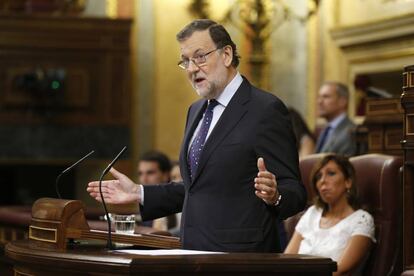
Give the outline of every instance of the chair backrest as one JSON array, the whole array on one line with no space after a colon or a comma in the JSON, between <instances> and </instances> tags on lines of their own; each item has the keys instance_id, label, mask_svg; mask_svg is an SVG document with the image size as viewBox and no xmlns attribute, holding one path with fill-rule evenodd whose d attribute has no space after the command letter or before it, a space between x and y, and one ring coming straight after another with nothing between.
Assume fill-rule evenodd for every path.
<instances>
[{"instance_id":1,"label":"chair backrest","mask_svg":"<svg viewBox=\"0 0 414 276\"><path fill-rule=\"evenodd\" d=\"M403 190L401 169L403 162L402 156L391 156L380 154L368 154L351 158L351 162L355 167L357 182L358 193L362 204L373 215L376 227L376 237L377 241L366 264L365 275L400 275L401 269L399 266L402 256L401 242L402 240L402 190Z\"/></svg>"},{"instance_id":2,"label":"chair backrest","mask_svg":"<svg viewBox=\"0 0 414 276\"><path fill-rule=\"evenodd\" d=\"M403 159L399 156L392 156L381 154L368 154L349 158L356 171L356 182L358 193L362 206L372 214L374 218L376 229L376 238L377 242L374 246L367 261L365 268L364 275L399 275L401 272L400 263L402 256L401 252L402 224L402 177L401 170ZM311 203L314 193L310 183L310 174L315 163L324 157L327 154L315 154L300 160L300 168L303 182L308 192L308 202ZM298 217L294 217L287 220L285 225L289 237L293 233Z\"/></svg>"},{"instance_id":3,"label":"chair backrest","mask_svg":"<svg viewBox=\"0 0 414 276\"><path fill-rule=\"evenodd\" d=\"M324 157L327 153L318 153L316 154L312 154L307 156L300 160L299 164L301 175L302 181L306 190L307 194L307 208L311 205L315 194L312 187L311 188L310 178L312 170L315 164ZM295 227L301 216L303 215L304 211L289 218L284 221L284 225L286 233L286 239L289 241L293 235Z\"/></svg>"}]
</instances>

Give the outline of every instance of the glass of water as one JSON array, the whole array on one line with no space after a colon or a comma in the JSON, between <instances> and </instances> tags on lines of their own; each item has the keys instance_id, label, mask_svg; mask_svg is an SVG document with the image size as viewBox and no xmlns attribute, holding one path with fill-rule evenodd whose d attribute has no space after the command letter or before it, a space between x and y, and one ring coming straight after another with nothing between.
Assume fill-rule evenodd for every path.
<instances>
[{"instance_id":1,"label":"glass of water","mask_svg":"<svg viewBox=\"0 0 414 276\"><path fill-rule=\"evenodd\" d=\"M111 214L111 218L114 223L115 227L115 231L116 233L125 234L133 234L135 229L135 218L136 220L135 214L125 215L115 214Z\"/></svg>"}]
</instances>

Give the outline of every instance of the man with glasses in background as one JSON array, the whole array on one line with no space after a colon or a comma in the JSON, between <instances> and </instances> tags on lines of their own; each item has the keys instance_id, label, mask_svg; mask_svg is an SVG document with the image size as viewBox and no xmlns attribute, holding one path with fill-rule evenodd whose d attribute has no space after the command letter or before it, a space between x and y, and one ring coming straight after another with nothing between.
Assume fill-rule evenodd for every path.
<instances>
[{"instance_id":1,"label":"man with glasses in background","mask_svg":"<svg viewBox=\"0 0 414 276\"><path fill-rule=\"evenodd\" d=\"M153 219L182 211L181 238L183 248L188 249L233 252L279 252L278 219L284 219L302 210L306 202L306 192L300 180L297 149L288 111L285 106L278 98L251 85L236 69L239 63L236 46L223 26L206 19L194 20L176 35L180 45L181 59L178 64L186 73L191 84L201 99L193 104L189 108L184 137L180 155L180 166L183 182L149 186L137 185L124 175L114 169L110 170L116 179L103 182L104 197L110 203L123 203L139 201L143 219ZM97 182L90 182L88 190L92 197L100 200Z\"/></svg>"}]
</instances>

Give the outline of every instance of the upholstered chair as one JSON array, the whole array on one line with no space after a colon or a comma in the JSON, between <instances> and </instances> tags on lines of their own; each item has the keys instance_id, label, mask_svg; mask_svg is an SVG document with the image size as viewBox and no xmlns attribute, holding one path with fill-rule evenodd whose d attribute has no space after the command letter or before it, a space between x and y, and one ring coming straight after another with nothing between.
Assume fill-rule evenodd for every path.
<instances>
[{"instance_id":1,"label":"upholstered chair","mask_svg":"<svg viewBox=\"0 0 414 276\"><path fill-rule=\"evenodd\" d=\"M364 270L364 275L399 275L401 271L402 245L402 177L401 169L403 160L401 156L392 156L380 154L367 154L349 158L356 171L356 183L360 200L363 208L370 212L374 218L376 229L376 238L377 242L374 246L371 251ZM310 155L300 161L300 167L302 179L308 193L308 205L312 204L312 200L314 193L310 183L310 176L313 166L327 153ZM293 233L294 228L301 215L299 214L286 220L285 225L289 239Z\"/></svg>"}]
</instances>

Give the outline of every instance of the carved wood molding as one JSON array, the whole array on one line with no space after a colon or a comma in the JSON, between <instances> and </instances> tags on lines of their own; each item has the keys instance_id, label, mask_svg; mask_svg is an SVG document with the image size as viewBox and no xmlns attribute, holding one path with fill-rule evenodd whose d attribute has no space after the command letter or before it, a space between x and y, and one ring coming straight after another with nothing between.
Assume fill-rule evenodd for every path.
<instances>
[{"instance_id":1,"label":"carved wood molding","mask_svg":"<svg viewBox=\"0 0 414 276\"><path fill-rule=\"evenodd\" d=\"M331 30L331 35L334 41L342 48L372 43L409 36L414 36L414 17L411 15L404 15L404 16L392 18L381 21L374 22L353 26L337 28Z\"/></svg>"}]
</instances>

